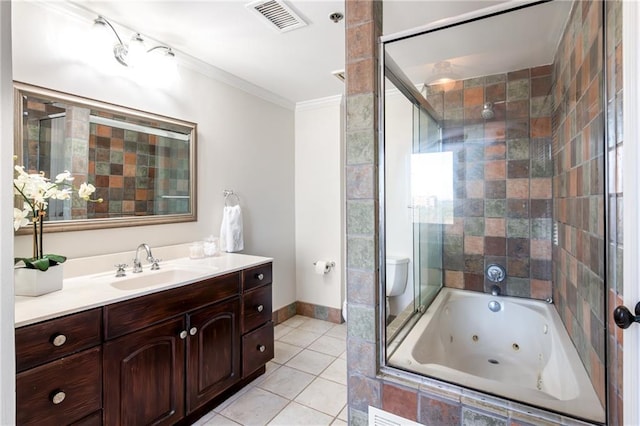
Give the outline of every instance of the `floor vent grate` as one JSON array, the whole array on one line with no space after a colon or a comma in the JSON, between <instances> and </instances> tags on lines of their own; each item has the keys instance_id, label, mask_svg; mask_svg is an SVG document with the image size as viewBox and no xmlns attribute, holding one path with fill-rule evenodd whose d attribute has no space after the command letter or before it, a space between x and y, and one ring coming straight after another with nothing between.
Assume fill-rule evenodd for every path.
<instances>
[{"instance_id":1,"label":"floor vent grate","mask_svg":"<svg viewBox=\"0 0 640 426\"><path fill-rule=\"evenodd\" d=\"M298 15L281 0L257 0L246 5L247 8L257 14L266 24L280 32L287 32L307 25Z\"/></svg>"},{"instance_id":2,"label":"floor vent grate","mask_svg":"<svg viewBox=\"0 0 640 426\"><path fill-rule=\"evenodd\" d=\"M418 423L385 411L379 409L371 406L368 406L368 426L421 426Z\"/></svg>"}]
</instances>

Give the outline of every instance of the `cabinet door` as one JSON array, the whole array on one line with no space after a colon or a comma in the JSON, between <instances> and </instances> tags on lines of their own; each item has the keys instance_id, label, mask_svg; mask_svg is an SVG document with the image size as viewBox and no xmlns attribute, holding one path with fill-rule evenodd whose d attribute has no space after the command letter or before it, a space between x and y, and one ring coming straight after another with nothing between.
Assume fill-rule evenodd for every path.
<instances>
[{"instance_id":1,"label":"cabinet door","mask_svg":"<svg viewBox=\"0 0 640 426\"><path fill-rule=\"evenodd\" d=\"M195 311L188 315L189 319L189 335L187 343L187 412L190 413L235 383L240 379L240 353L239 330L240 301L238 297L228 301L215 304Z\"/></svg>"},{"instance_id":2,"label":"cabinet door","mask_svg":"<svg viewBox=\"0 0 640 426\"><path fill-rule=\"evenodd\" d=\"M104 344L104 368L106 373L104 379L104 413L105 425L170 425L181 419L184 414L184 387L185 339L179 335L185 328L185 320L182 316L111 341Z\"/></svg>"}]
</instances>

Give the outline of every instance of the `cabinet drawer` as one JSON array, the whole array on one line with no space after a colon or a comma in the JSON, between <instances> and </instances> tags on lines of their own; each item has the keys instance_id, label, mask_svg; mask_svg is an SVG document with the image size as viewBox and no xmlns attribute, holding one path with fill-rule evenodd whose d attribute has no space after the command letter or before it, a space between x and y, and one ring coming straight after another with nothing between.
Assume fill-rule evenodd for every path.
<instances>
[{"instance_id":1,"label":"cabinet drawer","mask_svg":"<svg viewBox=\"0 0 640 426\"><path fill-rule=\"evenodd\" d=\"M101 347L96 347L17 374L16 391L17 424L60 425L69 424L82 419L94 412L101 409L102 397L102 374Z\"/></svg>"},{"instance_id":2,"label":"cabinet drawer","mask_svg":"<svg viewBox=\"0 0 640 426\"><path fill-rule=\"evenodd\" d=\"M243 351L242 355L243 361L243 367L242 374L244 378L265 364L274 357L274 331L272 321L268 323L254 331L243 336L242 341L242 345Z\"/></svg>"},{"instance_id":3,"label":"cabinet drawer","mask_svg":"<svg viewBox=\"0 0 640 426\"><path fill-rule=\"evenodd\" d=\"M105 340L109 340L132 332L175 316L239 294L240 276L239 272L212 278L191 284L113 304L104 307L104 332Z\"/></svg>"},{"instance_id":4,"label":"cabinet drawer","mask_svg":"<svg viewBox=\"0 0 640 426\"><path fill-rule=\"evenodd\" d=\"M243 295L242 315L243 319L242 332L245 333L272 319L272 304L271 285L267 285L248 292Z\"/></svg>"},{"instance_id":5,"label":"cabinet drawer","mask_svg":"<svg viewBox=\"0 0 640 426\"><path fill-rule=\"evenodd\" d=\"M251 289L263 285L272 283L272 264L270 263L268 264L262 265L244 270L243 273L243 290L246 291Z\"/></svg>"},{"instance_id":6,"label":"cabinet drawer","mask_svg":"<svg viewBox=\"0 0 640 426\"><path fill-rule=\"evenodd\" d=\"M91 347L101 343L101 328L102 312L101 307L83 312L19 328L15 331L16 343L16 368L19 372L27 369Z\"/></svg>"}]
</instances>

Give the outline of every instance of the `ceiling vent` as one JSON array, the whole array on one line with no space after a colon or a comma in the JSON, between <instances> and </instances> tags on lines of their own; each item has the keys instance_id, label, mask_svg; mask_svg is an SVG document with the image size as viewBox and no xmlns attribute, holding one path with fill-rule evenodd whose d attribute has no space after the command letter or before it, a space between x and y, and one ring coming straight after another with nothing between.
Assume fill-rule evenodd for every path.
<instances>
[{"instance_id":1,"label":"ceiling vent","mask_svg":"<svg viewBox=\"0 0 640 426\"><path fill-rule=\"evenodd\" d=\"M308 25L295 12L280 0L258 0L245 5L248 9L254 12L269 26L280 32L287 32Z\"/></svg>"},{"instance_id":2,"label":"ceiling vent","mask_svg":"<svg viewBox=\"0 0 640 426\"><path fill-rule=\"evenodd\" d=\"M343 70L335 70L337 71L333 71L332 74L333 75L341 81L344 82L345 80L345 71Z\"/></svg>"}]
</instances>

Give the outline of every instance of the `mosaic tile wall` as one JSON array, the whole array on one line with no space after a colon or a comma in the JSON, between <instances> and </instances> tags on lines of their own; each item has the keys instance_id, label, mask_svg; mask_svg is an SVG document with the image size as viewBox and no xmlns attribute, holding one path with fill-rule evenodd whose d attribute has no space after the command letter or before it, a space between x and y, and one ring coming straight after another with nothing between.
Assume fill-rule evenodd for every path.
<instances>
[{"instance_id":1,"label":"mosaic tile wall","mask_svg":"<svg viewBox=\"0 0 640 426\"><path fill-rule=\"evenodd\" d=\"M454 224L444 226L443 263L445 267L445 286L477 291L489 291L493 283L486 278L485 271L490 264L498 264L506 269L507 279L500 283L502 294L543 299L551 298L551 260L552 198L551 183L552 167L550 154L551 140L551 67L547 65L535 68L429 86L426 98L443 119L443 150L454 152ZM492 102L495 116L490 119L483 119L481 114L484 102Z\"/></svg>"},{"instance_id":2,"label":"mosaic tile wall","mask_svg":"<svg viewBox=\"0 0 640 426\"><path fill-rule=\"evenodd\" d=\"M92 123L89 141L89 172L96 187L96 196L104 199L103 203L93 203L88 206L90 218L130 216L140 216L170 212L177 213L188 212L188 199L161 198L162 195L188 195L189 187L189 148L188 144L168 138L145 133Z\"/></svg>"},{"instance_id":3,"label":"mosaic tile wall","mask_svg":"<svg viewBox=\"0 0 640 426\"><path fill-rule=\"evenodd\" d=\"M554 223L557 227L557 243L554 247L554 299L558 311L570 335L602 403L605 403L604 363L605 357L605 311L604 204L604 169L603 68L602 49L603 43L602 2L576 2L554 60L554 86L553 143L554 171L553 185L554 199Z\"/></svg>"}]
</instances>

